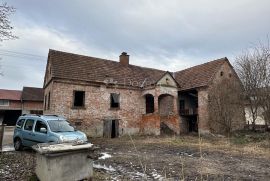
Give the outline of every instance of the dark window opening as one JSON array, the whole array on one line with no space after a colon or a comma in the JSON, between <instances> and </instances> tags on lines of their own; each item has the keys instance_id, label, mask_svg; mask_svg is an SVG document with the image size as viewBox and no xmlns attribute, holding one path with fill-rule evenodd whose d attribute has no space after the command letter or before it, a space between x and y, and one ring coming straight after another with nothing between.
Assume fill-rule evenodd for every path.
<instances>
[{"instance_id":1,"label":"dark window opening","mask_svg":"<svg viewBox=\"0 0 270 181\"><path fill-rule=\"evenodd\" d=\"M224 76L222 75L224 74L222 70L220 73L220 76Z\"/></svg>"},{"instance_id":2,"label":"dark window opening","mask_svg":"<svg viewBox=\"0 0 270 181\"><path fill-rule=\"evenodd\" d=\"M84 107L85 105L85 91L74 91L74 97L73 106L76 107Z\"/></svg>"},{"instance_id":3,"label":"dark window opening","mask_svg":"<svg viewBox=\"0 0 270 181\"><path fill-rule=\"evenodd\" d=\"M112 93L111 94L110 98L111 100L111 108L119 108L120 106L120 94Z\"/></svg>"},{"instance_id":4,"label":"dark window opening","mask_svg":"<svg viewBox=\"0 0 270 181\"><path fill-rule=\"evenodd\" d=\"M47 109L49 110L50 108L50 91L48 94Z\"/></svg>"},{"instance_id":5,"label":"dark window opening","mask_svg":"<svg viewBox=\"0 0 270 181\"><path fill-rule=\"evenodd\" d=\"M151 113L155 112L154 111L154 97L152 95L148 94L146 95L145 96L146 111L146 114Z\"/></svg>"},{"instance_id":6,"label":"dark window opening","mask_svg":"<svg viewBox=\"0 0 270 181\"><path fill-rule=\"evenodd\" d=\"M232 74L230 72L229 77L232 77Z\"/></svg>"},{"instance_id":7,"label":"dark window opening","mask_svg":"<svg viewBox=\"0 0 270 181\"><path fill-rule=\"evenodd\" d=\"M47 108L47 95L45 95L44 102L44 110L48 109Z\"/></svg>"}]
</instances>

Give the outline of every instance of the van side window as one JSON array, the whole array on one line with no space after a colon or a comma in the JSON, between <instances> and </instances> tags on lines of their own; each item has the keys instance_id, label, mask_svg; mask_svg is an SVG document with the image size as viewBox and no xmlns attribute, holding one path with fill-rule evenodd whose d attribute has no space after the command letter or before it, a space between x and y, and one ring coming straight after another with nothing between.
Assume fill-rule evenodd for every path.
<instances>
[{"instance_id":1,"label":"van side window","mask_svg":"<svg viewBox=\"0 0 270 181\"><path fill-rule=\"evenodd\" d=\"M25 119L21 119L17 122L16 127L18 128L22 128L22 127L24 123Z\"/></svg>"},{"instance_id":2,"label":"van side window","mask_svg":"<svg viewBox=\"0 0 270 181\"><path fill-rule=\"evenodd\" d=\"M47 133L47 128L47 127L45 123L41 121L37 121L35 127L35 132ZM42 131L42 127L44 131L45 129L46 131L46 132Z\"/></svg>"},{"instance_id":3,"label":"van side window","mask_svg":"<svg viewBox=\"0 0 270 181\"><path fill-rule=\"evenodd\" d=\"M24 127L24 130L29 130L30 132L33 128L34 120L32 119L27 119Z\"/></svg>"}]
</instances>

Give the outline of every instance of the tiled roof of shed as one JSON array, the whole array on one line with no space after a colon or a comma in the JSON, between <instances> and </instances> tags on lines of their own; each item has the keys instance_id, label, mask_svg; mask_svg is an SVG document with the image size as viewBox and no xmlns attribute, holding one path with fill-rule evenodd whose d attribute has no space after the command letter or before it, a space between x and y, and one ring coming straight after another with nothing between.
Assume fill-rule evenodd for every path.
<instances>
[{"instance_id":1,"label":"tiled roof of shed","mask_svg":"<svg viewBox=\"0 0 270 181\"><path fill-rule=\"evenodd\" d=\"M43 101L43 99L44 93L43 88L29 87L23 87L22 96L22 100L25 101Z\"/></svg>"},{"instance_id":2,"label":"tiled roof of shed","mask_svg":"<svg viewBox=\"0 0 270 181\"><path fill-rule=\"evenodd\" d=\"M22 91L18 90L12 90L0 89L0 99L9 100L19 100L17 101L21 100L21 97Z\"/></svg>"},{"instance_id":3,"label":"tiled roof of shed","mask_svg":"<svg viewBox=\"0 0 270 181\"><path fill-rule=\"evenodd\" d=\"M223 58L212 61L186 69L181 71L175 72L175 78L179 85L181 90L186 90L199 87L206 86L207 86L212 79L215 74L225 62L229 60L226 58L227 57Z\"/></svg>"}]
</instances>

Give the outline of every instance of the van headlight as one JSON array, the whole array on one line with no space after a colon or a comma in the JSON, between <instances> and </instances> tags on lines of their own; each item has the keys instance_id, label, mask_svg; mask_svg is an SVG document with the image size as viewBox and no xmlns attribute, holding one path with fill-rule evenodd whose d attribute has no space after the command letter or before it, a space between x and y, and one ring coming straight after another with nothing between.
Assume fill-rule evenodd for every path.
<instances>
[{"instance_id":1,"label":"van headlight","mask_svg":"<svg viewBox=\"0 0 270 181\"><path fill-rule=\"evenodd\" d=\"M64 136L60 135L59 138L59 143L65 142L64 141Z\"/></svg>"},{"instance_id":2,"label":"van headlight","mask_svg":"<svg viewBox=\"0 0 270 181\"><path fill-rule=\"evenodd\" d=\"M83 140L86 141L88 140L86 134L83 134Z\"/></svg>"}]
</instances>

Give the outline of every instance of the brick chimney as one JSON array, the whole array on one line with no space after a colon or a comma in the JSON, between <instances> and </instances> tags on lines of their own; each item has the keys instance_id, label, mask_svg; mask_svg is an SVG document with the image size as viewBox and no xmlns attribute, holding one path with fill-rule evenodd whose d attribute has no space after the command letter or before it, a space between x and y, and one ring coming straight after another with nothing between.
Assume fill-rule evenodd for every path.
<instances>
[{"instance_id":1,"label":"brick chimney","mask_svg":"<svg viewBox=\"0 0 270 181\"><path fill-rule=\"evenodd\" d=\"M121 64L126 66L129 65L129 55L125 52L121 52L123 53L119 56L119 60Z\"/></svg>"}]
</instances>

